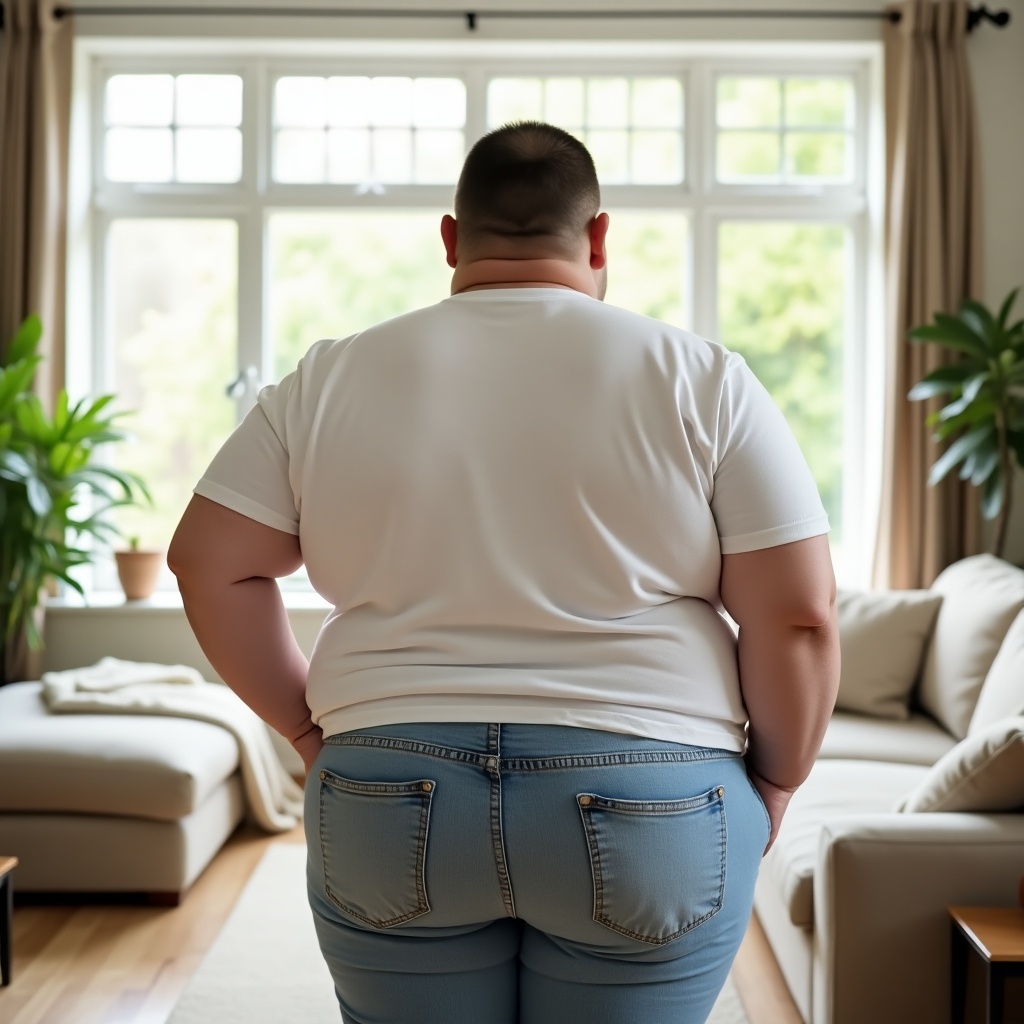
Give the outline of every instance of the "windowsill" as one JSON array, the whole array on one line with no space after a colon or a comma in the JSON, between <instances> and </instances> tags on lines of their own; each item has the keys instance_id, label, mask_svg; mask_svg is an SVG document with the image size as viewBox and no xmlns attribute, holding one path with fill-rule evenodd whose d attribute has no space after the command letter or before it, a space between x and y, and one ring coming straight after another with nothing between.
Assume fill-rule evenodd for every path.
<instances>
[{"instance_id":1,"label":"windowsill","mask_svg":"<svg viewBox=\"0 0 1024 1024\"><path fill-rule=\"evenodd\" d=\"M149 598L142 600L127 600L120 591L91 591L84 597L74 592L47 600L46 607L47 614L53 613L78 615L93 612L107 612L114 610L127 614L183 613L183 606L180 594L173 591L158 591ZM282 591L284 606L290 611L313 611L325 613L331 606L315 592L293 591Z\"/></svg>"}]
</instances>

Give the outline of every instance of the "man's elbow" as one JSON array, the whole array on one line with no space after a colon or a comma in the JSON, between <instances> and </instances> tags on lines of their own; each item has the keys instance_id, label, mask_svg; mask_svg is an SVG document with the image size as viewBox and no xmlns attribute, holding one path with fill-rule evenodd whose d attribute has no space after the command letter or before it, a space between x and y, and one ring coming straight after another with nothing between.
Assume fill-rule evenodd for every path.
<instances>
[{"instance_id":1,"label":"man's elbow","mask_svg":"<svg viewBox=\"0 0 1024 1024\"><path fill-rule=\"evenodd\" d=\"M837 592L834 580L829 584L806 591L800 600L789 608L790 625L813 629L825 628L835 622Z\"/></svg>"}]
</instances>

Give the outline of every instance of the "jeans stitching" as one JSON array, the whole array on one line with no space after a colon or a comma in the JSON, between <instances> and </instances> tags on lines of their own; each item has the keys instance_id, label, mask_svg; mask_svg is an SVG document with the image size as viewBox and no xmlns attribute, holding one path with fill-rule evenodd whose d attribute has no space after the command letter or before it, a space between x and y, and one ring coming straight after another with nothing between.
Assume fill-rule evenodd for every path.
<instances>
[{"instance_id":1,"label":"jeans stitching","mask_svg":"<svg viewBox=\"0 0 1024 1024\"><path fill-rule=\"evenodd\" d=\"M345 913L379 930L396 926L428 913L431 909L425 886L425 851L433 796L438 784L433 780L419 780L408 783L359 783L344 779L331 773L322 772L319 804L321 860L324 876L324 890L329 899ZM417 900L417 909L400 916L382 921L373 919L358 912L341 901L332 890L327 875L327 852L324 838L325 813L324 792L328 787L347 792L414 796L420 800L419 821L416 838L416 867L414 878ZM429 791L422 790L423 784L429 782L431 787Z\"/></svg>"},{"instance_id":2,"label":"jeans stitching","mask_svg":"<svg viewBox=\"0 0 1024 1024\"><path fill-rule=\"evenodd\" d=\"M517 757L499 758L503 771L542 771L638 764L699 762L742 758L741 754L729 751L714 749L701 750L683 751L627 751L585 755L566 755L544 758L523 758ZM494 754L477 752L420 741L371 736L351 736L341 734L327 738L327 745L344 746L357 746L399 750L420 755L486 767Z\"/></svg>"},{"instance_id":3,"label":"jeans stitching","mask_svg":"<svg viewBox=\"0 0 1024 1024\"><path fill-rule=\"evenodd\" d=\"M594 885L594 904L593 919L598 923L616 932L646 943L657 945L665 944L691 931L718 913L723 905L726 867L726 842L727 838L724 802L714 789L708 795L677 801L618 801L591 794L579 794L577 800L585 796L600 802L596 809L611 809L621 813L624 809L618 806L624 803L637 805L644 804L658 811L668 807L691 811L702 805L721 805L719 816L719 838L720 860L718 893L714 904L708 912L675 932L663 938L645 935L615 923L604 914L604 890L600 851L589 812L595 808L594 803L586 807L580 802L579 807L584 826L591 855L591 866Z\"/></svg>"},{"instance_id":4,"label":"jeans stitching","mask_svg":"<svg viewBox=\"0 0 1024 1024\"><path fill-rule=\"evenodd\" d=\"M489 746L494 752L489 758L485 766L490 778L490 819L493 851L503 904L507 914L514 919L517 915L505 851L502 824L501 760L500 751L500 725L492 728L489 735Z\"/></svg>"}]
</instances>

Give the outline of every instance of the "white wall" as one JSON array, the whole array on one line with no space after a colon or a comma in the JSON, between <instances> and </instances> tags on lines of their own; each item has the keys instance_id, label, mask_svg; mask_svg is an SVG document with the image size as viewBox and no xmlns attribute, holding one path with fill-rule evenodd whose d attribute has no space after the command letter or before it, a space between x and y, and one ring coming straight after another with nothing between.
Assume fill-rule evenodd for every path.
<instances>
[{"instance_id":1,"label":"white wall","mask_svg":"<svg viewBox=\"0 0 1024 1024\"><path fill-rule=\"evenodd\" d=\"M983 27L972 34L968 46L979 116L984 202L984 262L985 292L981 299L991 305L998 305L1013 288L1020 286L1023 290L1014 309L1018 317L1024 317L1024 2L1013 0L995 5L1012 11L1012 21L1006 28L996 31ZM1018 564L1024 562L1024 473L1018 473L1016 485L1017 495L1004 557Z\"/></svg>"}]
</instances>

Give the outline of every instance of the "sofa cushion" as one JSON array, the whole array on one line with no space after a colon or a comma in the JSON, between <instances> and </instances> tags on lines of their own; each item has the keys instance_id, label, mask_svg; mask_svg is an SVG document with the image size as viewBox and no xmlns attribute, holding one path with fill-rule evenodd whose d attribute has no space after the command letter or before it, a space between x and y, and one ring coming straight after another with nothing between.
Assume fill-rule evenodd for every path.
<instances>
[{"instance_id":1,"label":"sofa cushion","mask_svg":"<svg viewBox=\"0 0 1024 1024\"><path fill-rule=\"evenodd\" d=\"M794 925L807 929L813 925L813 874L818 852L818 843L823 823L837 818L863 814L890 813L896 802L916 787L929 770L922 766L836 759L817 761L806 781L795 793L784 818L775 843L762 862L761 871L782 896Z\"/></svg>"},{"instance_id":2,"label":"sofa cushion","mask_svg":"<svg viewBox=\"0 0 1024 1024\"><path fill-rule=\"evenodd\" d=\"M857 759L930 766L956 745L956 740L930 717L919 713L912 714L906 721L897 721L838 711L832 716L818 757L832 759Z\"/></svg>"},{"instance_id":3,"label":"sofa cushion","mask_svg":"<svg viewBox=\"0 0 1024 1024\"><path fill-rule=\"evenodd\" d=\"M918 697L919 704L958 739L965 738L982 687L1010 625L1024 606L1024 571L992 555L981 555L962 560L944 569L931 588L944 596L924 666Z\"/></svg>"},{"instance_id":4,"label":"sofa cushion","mask_svg":"<svg viewBox=\"0 0 1024 1024\"><path fill-rule=\"evenodd\" d=\"M963 740L933 766L912 793L897 803L897 809L906 812L994 812L1014 810L1024 807L1024 717L1014 716L997 722Z\"/></svg>"},{"instance_id":5,"label":"sofa cushion","mask_svg":"<svg viewBox=\"0 0 1024 1024\"><path fill-rule=\"evenodd\" d=\"M839 591L837 605L842 662L837 707L845 710L889 719L907 719L909 699L920 672L926 646L942 600L941 594L926 590L900 591Z\"/></svg>"},{"instance_id":6,"label":"sofa cushion","mask_svg":"<svg viewBox=\"0 0 1024 1024\"><path fill-rule=\"evenodd\" d=\"M204 722L186 719L148 716L88 714L50 714L43 701L39 682L26 682L0 687L0 811L57 812L129 816L172 821L188 816L239 767L238 748L235 738L223 728Z\"/></svg>"},{"instance_id":7,"label":"sofa cushion","mask_svg":"<svg viewBox=\"0 0 1024 1024\"><path fill-rule=\"evenodd\" d=\"M1008 716L1024 714L1024 613L1020 613L1013 621L985 679L967 733L973 734Z\"/></svg>"}]
</instances>

